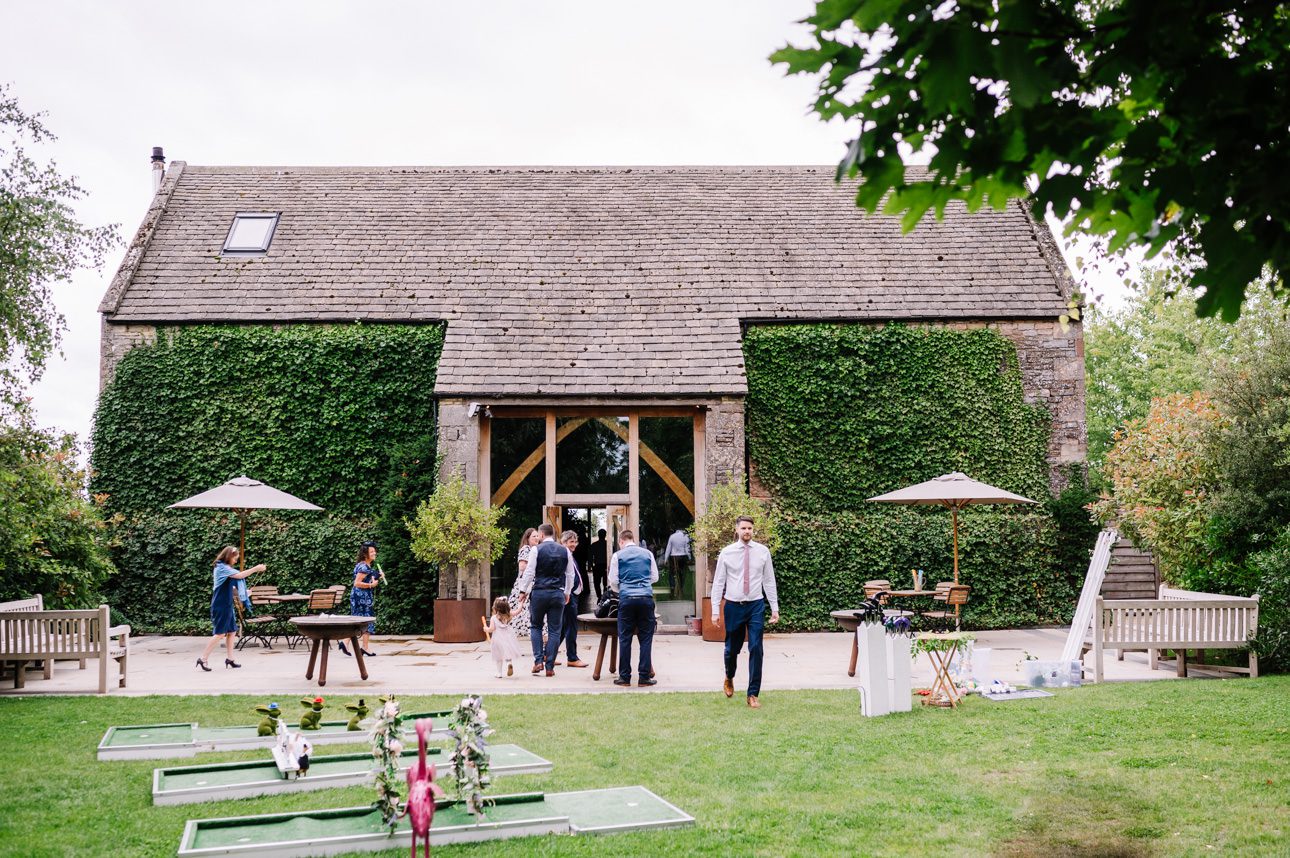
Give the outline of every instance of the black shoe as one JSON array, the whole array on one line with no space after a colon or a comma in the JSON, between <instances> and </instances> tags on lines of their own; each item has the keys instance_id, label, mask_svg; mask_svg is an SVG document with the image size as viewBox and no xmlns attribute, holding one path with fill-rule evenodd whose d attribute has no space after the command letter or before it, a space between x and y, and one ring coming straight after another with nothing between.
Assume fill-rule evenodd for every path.
<instances>
[{"instance_id":1,"label":"black shoe","mask_svg":"<svg viewBox=\"0 0 1290 858\"><path fill-rule=\"evenodd\" d=\"M652 678L646 679L641 679L637 682L639 686L653 686L657 684L657 680Z\"/></svg>"},{"instance_id":2,"label":"black shoe","mask_svg":"<svg viewBox=\"0 0 1290 858\"><path fill-rule=\"evenodd\" d=\"M348 649L343 641L337 641L338 650L347 656L352 656Z\"/></svg>"},{"instance_id":3,"label":"black shoe","mask_svg":"<svg viewBox=\"0 0 1290 858\"><path fill-rule=\"evenodd\" d=\"M196 666L200 667L204 671L209 672L212 670L207 664L205 660L199 657L196 661Z\"/></svg>"},{"instance_id":4,"label":"black shoe","mask_svg":"<svg viewBox=\"0 0 1290 858\"><path fill-rule=\"evenodd\" d=\"M613 684L617 686L630 686L631 684L630 680L625 680L621 678L617 678L613 680Z\"/></svg>"},{"instance_id":5,"label":"black shoe","mask_svg":"<svg viewBox=\"0 0 1290 858\"><path fill-rule=\"evenodd\" d=\"M376 657L376 653L365 650L361 650L362 654L366 657Z\"/></svg>"},{"instance_id":6,"label":"black shoe","mask_svg":"<svg viewBox=\"0 0 1290 858\"><path fill-rule=\"evenodd\" d=\"M226 658L224 662L226 668L239 668L242 666L238 663L237 663L231 659Z\"/></svg>"}]
</instances>

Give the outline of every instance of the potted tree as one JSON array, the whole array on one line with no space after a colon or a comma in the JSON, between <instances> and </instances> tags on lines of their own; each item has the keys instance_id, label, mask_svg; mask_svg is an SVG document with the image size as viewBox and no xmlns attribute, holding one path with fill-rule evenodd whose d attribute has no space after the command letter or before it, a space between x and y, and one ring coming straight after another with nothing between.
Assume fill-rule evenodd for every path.
<instances>
[{"instance_id":1,"label":"potted tree","mask_svg":"<svg viewBox=\"0 0 1290 858\"><path fill-rule=\"evenodd\" d=\"M756 529L754 539L766 545L773 555L780 547L779 519L775 508L769 503L750 496L739 483L727 483L712 487L703 514L697 517L689 533L695 551L707 556L707 569L702 594L702 636L706 641L724 641L723 611L716 624L712 624L710 593L718 555L723 548L735 540L735 524L737 517L746 515L754 519Z\"/></svg>"},{"instance_id":2,"label":"potted tree","mask_svg":"<svg viewBox=\"0 0 1290 858\"><path fill-rule=\"evenodd\" d=\"M438 594L434 606L434 639L439 642L477 642L484 640L484 631L479 619L487 614L484 583L480 569L480 563L497 559L504 550L505 532L498 523L506 508L492 508L479 501L478 489L469 484L458 474L438 484L430 498L418 505L414 518L407 523L412 537L411 550L418 559L437 564L440 570Z\"/></svg>"}]
</instances>

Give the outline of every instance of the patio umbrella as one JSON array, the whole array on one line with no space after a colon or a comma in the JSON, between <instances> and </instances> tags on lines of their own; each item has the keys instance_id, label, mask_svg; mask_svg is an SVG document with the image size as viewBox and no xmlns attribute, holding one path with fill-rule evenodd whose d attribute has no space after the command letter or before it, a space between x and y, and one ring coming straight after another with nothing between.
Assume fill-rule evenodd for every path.
<instances>
[{"instance_id":1,"label":"patio umbrella","mask_svg":"<svg viewBox=\"0 0 1290 858\"><path fill-rule=\"evenodd\" d=\"M950 508L953 522L953 571L954 583L958 585L958 531L957 514L960 509L969 504L1037 503L1032 500L972 479L960 472L952 472L924 482L868 499L867 501L911 505L942 505Z\"/></svg>"},{"instance_id":2,"label":"patio umbrella","mask_svg":"<svg viewBox=\"0 0 1290 858\"><path fill-rule=\"evenodd\" d=\"M243 475L227 482L220 486L172 504L169 508L229 508L238 513L241 525L239 549L239 566L244 569L244 546L247 515L251 509L273 509L322 511L320 507Z\"/></svg>"}]
</instances>

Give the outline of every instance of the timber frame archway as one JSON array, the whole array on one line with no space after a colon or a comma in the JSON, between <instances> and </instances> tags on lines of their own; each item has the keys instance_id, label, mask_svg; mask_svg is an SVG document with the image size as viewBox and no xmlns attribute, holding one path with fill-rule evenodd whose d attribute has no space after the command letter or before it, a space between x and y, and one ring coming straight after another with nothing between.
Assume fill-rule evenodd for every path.
<instances>
[{"instance_id":1,"label":"timber frame archway","mask_svg":"<svg viewBox=\"0 0 1290 858\"><path fill-rule=\"evenodd\" d=\"M653 470L692 516L700 515L706 494L706 471L705 444L707 407L692 405L666 406L542 406L492 404L480 417L478 466L482 500L494 507L502 506L525 479L541 465L544 469L544 508L601 505L620 505L626 508L627 528L639 532L641 465ZM589 421L596 421L611 430L626 444L628 453L628 492L623 495L578 495L557 493L558 448L561 441ZM536 418L545 420L545 439L491 493L491 421L495 418ZM678 417L691 419L693 423L693 471L690 490L683 476L678 474L653 450L640 440L640 421L642 417ZM626 427L618 421L624 416L628 417ZM696 594L700 588L696 579Z\"/></svg>"}]
</instances>

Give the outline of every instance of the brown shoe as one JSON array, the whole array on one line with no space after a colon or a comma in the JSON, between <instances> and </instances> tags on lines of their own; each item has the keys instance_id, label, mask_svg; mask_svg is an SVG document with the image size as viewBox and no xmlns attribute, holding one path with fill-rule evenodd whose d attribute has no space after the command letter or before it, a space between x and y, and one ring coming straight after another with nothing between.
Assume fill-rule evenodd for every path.
<instances>
[{"instance_id":1,"label":"brown shoe","mask_svg":"<svg viewBox=\"0 0 1290 858\"><path fill-rule=\"evenodd\" d=\"M747 705L751 708L756 709L760 708L760 704L758 698L755 696L747 696Z\"/></svg>"},{"instance_id":2,"label":"brown shoe","mask_svg":"<svg viewBox=\"0 0 1290 858\"><path fill-rule=\"evenodd\" d=\"M553 669L547 669L545 672L546 677L554 677L555 673Z\"/></svg>"},{"instance_id":3,"label":"brown shoe","mask_svg":"<svg viewBox=\"0 0 1290 858\"><path fill-rule=\"evenodd\" d=\"M585 668L589 666L587 663L581 660L576 660L568 663L567 667L580 668Z\"/></svg>"},{"instance_id":4,"label":"brown shoe","mask_svg":"<svg viewBox=\"0 0 1290 858\"><path fill-rule=\"evenodd\" d=\"M507 664L507 677L514 675L514 668L513 664Z\"/></svg>"},{"instance_id":5,"label":"brown shoe","mask_svg":"<svg viewBox=\"0 0 1290 858\"><path fill-rule=\"evenodd\" d=\"M535 675L539 674L544 670L544 665L540 662L534 664L531 673Z\"/></svg>"},{"instance_id":6,"label":"brown shoe","mask_svg":"<svg viewBox=\"0 0 1290 858\"><path fill-rule=\"evenodd\" d=\"M733 680L730 678L726 678L723 683L723 692L727 698L732 698L734 694L734 689Z\"/></svg>"}]
</instances>

